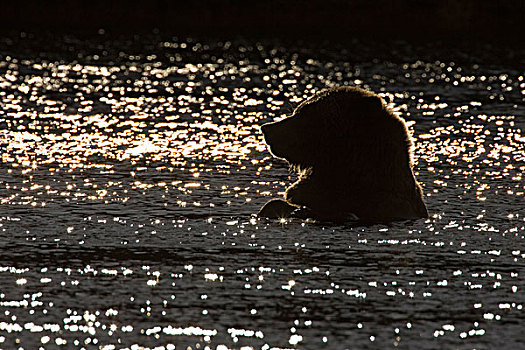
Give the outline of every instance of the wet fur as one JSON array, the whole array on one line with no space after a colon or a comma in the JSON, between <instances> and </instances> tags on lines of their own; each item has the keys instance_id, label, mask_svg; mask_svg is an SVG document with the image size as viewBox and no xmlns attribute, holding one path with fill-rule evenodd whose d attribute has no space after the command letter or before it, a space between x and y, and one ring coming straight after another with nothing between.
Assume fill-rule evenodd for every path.
<instances>
[{"instance_id":1,"label":"wet fur","mask_svg":"<svg viewBox=\"0 0 525 350\"><path fill-rule=\"evenodd\" d=\"M387 222L397 220L421 218L428 216L421 189L412 172L412 143L404 121L387 108L383 100L371 92L359 88L341 87L322 91L298 106L290 117L278 122L262 125L262 131L273 155L288 160L292 169L299 172L299 179L286 190L285 199L289 205L307 208L309 215L319 220L342 221L355 215L363 222Z\"/></svg>"}]
</instances>

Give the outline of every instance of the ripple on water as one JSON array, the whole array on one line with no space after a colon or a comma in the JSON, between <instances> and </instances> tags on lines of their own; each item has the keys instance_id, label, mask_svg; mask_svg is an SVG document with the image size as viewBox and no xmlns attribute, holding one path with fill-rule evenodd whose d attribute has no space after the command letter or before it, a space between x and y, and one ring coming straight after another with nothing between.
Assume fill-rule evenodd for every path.
<instances>
[{"instance_id":1,"label":"ripple on water","mask_svg":"<svg viewBox=\"0 0 525 350\"><path fill-rule=\"evenodd\" d=\"M43 46L31 34L24 40L7 41L0 53L0 209L0 248L0 345L10 347L176 348L303 347L314 348L351 344L357 347L523 347L520 324L523 317L524 236L523 175L525 164L523 111L524 75L512 65L493 62L492 54L481 50L467 59L461 48L453 53L439 46L431 48L433 58L408 44L398 44L396 58L390 58L390 48L357 42L333 47L269 42L202 42L192 39L149 37L112 41L105 38L81 41L68 37ZM425 191L431 219L367 227L333 226L308 222L259 220L251 216L268 198L279 197L293 178L284 162L270 157L258 128L263 123L284 118L300 102L320 89L340 84L360 86L381 94L406 120L415 139L415 172ZM34 47L48 48L35 56Z\"/></svg>"}]
</instances>

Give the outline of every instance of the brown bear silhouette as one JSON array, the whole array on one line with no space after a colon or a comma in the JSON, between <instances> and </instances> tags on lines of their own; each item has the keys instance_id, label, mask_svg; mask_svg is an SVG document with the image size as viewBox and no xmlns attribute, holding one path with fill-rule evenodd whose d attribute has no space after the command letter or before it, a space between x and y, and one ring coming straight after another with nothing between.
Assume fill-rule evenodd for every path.
<instances>
[{"instance_id":1,"label":"brown bear silhouette","mask_svg":"<svg viewBox=\"0 0 525 350\"><path fill-rule=\"evenodd\" d=\"M404 121L387 108L382 98L371 92L356 87L339 87L321 91L298 106L290 117L278 122L264 124L261 129L272 154L289 162L291 169L299 173L299 179L286 190L285 201L275 198L262 207L258 215L262 217L308 217L322 221L344 222L350 219L365 223L387 222L428 217L428 213L422 197L422 191L412 172L412 143Z\"/></svg>"}]
</instances>

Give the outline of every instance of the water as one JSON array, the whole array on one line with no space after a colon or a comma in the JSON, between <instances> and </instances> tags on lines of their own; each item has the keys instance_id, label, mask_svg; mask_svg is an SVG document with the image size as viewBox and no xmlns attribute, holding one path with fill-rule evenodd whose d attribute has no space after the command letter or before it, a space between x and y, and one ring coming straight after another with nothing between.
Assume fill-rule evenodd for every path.
<instances>
[{"instance_id":1,"label":"water","mask_svg":"<svg viewBox=\"0 0 525 350\"><path fill-rule=\"evenodd\" d=\"M402 42L385 45L356 41L343 45L240 40L213 42L155 36L111 39L102 35L88 40L71 36L58 38L23 33L0 41L0 144L2 148L0 174L0 348L185 349L266 348L477 348L523 348L525 250L524 246L525 88L523 50L410 45ZM285 187L294 179L285 162L272 158L263 142L258 126L288 114L299 102L322 88L343 84L365 87L379 93L402 113L415 136L415 173L426 194L431 219L365 227L257 219L252 215L270 198L282 196Z\"/></svg>"}]
</instances>

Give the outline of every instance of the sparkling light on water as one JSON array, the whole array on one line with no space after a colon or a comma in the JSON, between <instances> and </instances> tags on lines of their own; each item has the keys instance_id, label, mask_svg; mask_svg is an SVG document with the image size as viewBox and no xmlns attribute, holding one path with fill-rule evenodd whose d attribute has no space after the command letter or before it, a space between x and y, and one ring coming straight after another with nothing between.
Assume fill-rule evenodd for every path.
<instances>
[{"instance_id":1,"label":"sparkling light on water","mask_svg":"<svg viewBox=\"0 0 525 350\"><path fill-rule=\"evenodd\" d=\"M0 346L7 348L188 348L336 348L342 344L358 347L465 348L523 347L522 333L525 220L523 174L525 170L524 75L511 64L492 61L494 54L483 51L466 59L459 48L455 60L448 60L448 49L432 48L439 60L402 43L395 58L370 44L356 43L350 48L246 42L205 43L190 39L145 38L92 42L67 37L35 56L33 42L3 40L5 49L0 50L0 249ZM251 216L270 198L279 197L294 178L284 161L270 157L259 130L261 124L286 117L300 101L323 88L341 84L362 86L379 93L406 119L415 141L415 172L424 189L431 219L367 227L337 226L290 220L262 220Z\"/></svg>"}]
</instances>

